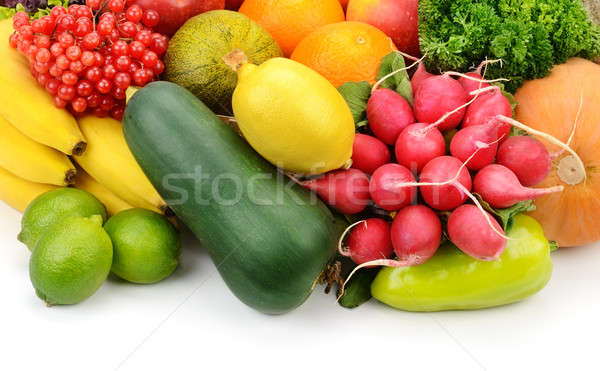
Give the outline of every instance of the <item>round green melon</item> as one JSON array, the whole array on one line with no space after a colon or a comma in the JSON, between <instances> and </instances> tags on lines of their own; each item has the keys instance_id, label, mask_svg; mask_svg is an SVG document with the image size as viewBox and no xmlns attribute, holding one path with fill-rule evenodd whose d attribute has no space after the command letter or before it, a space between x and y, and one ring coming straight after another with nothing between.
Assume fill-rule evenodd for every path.
<instances>
[{"instance_id":1,"label":"round green melon","mask_svg":"<svg viewBox=\"0 0 600 371\"><path fill-rule=\"evenodd\" d=\"M243 14L226 10L216 10L207 12L190 19L179 29L170 41L165 57L165 79L186 88L194 94L214 112L219 114L232 115L231 98L237 83L237 74L227 61L234 56L238 61L242 59L257 65L269 59L283 56L279 46L264 28Z\"/></svg>"}]
</instances>

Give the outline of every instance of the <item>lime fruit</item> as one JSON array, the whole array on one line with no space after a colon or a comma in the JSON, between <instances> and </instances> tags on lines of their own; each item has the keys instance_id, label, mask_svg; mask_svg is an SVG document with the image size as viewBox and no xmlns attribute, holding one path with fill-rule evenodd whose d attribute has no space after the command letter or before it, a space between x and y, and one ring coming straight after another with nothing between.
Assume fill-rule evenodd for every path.
<instances>
[{"instance_id":1,"label":"lime fruit","mask_svg":"<svg viewBox=\"0 0 600 371\"><path fill-rule=\"evenodd\" d=\"M154 212L143 209L129 209L121 212L110 218L106 223L104 227L112 241L114 249L112 271L116 275L130 282L147 284L161 281L170 275L178 265L181 249L181 242L177 230L166 218Z\"/></svg>"},{"instance_id":2,"label":"lime fruit","mask_svg":"<svg viewBox=\"0 0 600 371\"><path fill-rule=\"evenodd\" d=\"M30 278L35 289L37 295L49 305L60 304L73 304L83 301L95 293L105 280L110 271L112 260L113 250L110 238L102 227L103 218L99 214L89 217L70 217L62 219L49 227L36 244L30 259Z\"/></svg>"},{"instance_id":3,"label":"lime fruit","mask_svg":"<svg viewBox=\"0 0 600 371\"><path fill-rule=\"evenodd\" d=\"M22 226L21 232L18 236L18 240L25 244L31 250L32 250L44 232L55 223L67 217L88 217L94 215L100 215L105 222L107 218L107 213L105 207L96 197L85 191L73 188L59 188L42 194L32 201L25 211L21 222Z\"/></svg>"}]
</instances>

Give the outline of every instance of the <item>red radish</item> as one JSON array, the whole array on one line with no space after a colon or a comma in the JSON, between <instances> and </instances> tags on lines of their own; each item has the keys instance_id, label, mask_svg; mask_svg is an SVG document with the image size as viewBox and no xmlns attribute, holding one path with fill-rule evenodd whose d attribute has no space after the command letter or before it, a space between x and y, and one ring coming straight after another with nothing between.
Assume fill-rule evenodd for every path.
<instances>
[{"instance_id":1,"label":"red radish","mask_svg":"<svg viewBox=\"0 0 600 371\"><path fill-rule=\"evenodd\" d=\"M328 204L336 209L343 214L355 214L363 211L369 202L370 198L369 193L369 180L366 174L359 170L355 169L350 169L346 170L338 170L330 172L321 177L301 183L309 189L315 192Z\"/></svg>"},{"instance_id":2,"label":"red radish","mask_svg":"<svg viewBox=\"0 0 600 371\"><path fill-rule=\"evenodd\" d=\"M436 76L427 71L424 64L419 62L418 67L413 76L411 80L411 85L413 93L414 94L416 93L418 89L421 85L423 81L431 77L432 77Z\"/></svg>"},{"instance_id":3,"label":"red radish","mask_svg":"<svg viewBox=\"0 0 600 371\"><path fill-rule=\"evenodd\" d=\"M421 123L417 123L409 126L403 130L396 141L395 150L396 159L398 163L408 168L416 173L420 172L425 165L434 158L442 156L446 153L446 146L444 138L440 131L436 127L423 130L429 125Z\"/></svg>"},{"instance_id":4,"label":"red radish","mask_svg":"<svg viewBox=\"0 0 600 371\"><path fill-rule=\"evenodd\" d=\"M342 254L349 257L358 265L371 261L379 259L390 259L394 252L392 246L389 223L380 218L372 218L357 223L358 225L353 228L346 241L347 251L341 251Z\"/></svg>"},{"instance_id":5,"label":"red radish","mask_svg":"<svg viewBox=\"0 0 600 371\"><path fill-rule=\"evenodd\" d=\"M461 85L466 93L468 94L474 91L491 86L490 83L483 81L476 81L479 80L484 80L480 73L474 72L469 72L464 74L467 76L472 78L471 79L463 76L459 77L458 81Z\"/></svg>"},{"instance_id":6,"label":"red radish","mask_svg":"<svg viewBox=\"0 0 600 371\"><path fill-rule=\"evenodd\" d=\"M357 133L355 136L353 147L352 162L352 167L360 170L368 174L372 174L376 169L389 162L391 157L389 149L383 142L376 138L368 135Z\"/></svg>"},{"instance_id":7,"label":"red radish","mask_svg":"<svg viewBox=\"0 0 600 371\"><path fill-rule=\"evenodd\" d=\"M508 99L501 93L500 88L497 88L492 91L483 93L467 108L462 125L463 128L471 126L483 125L498 115L502 115L508 117L512 117L512 108ZM507 139L511 128L509 124L505 123L500 123L498 131L498 138L504 138L500 141Z\"/></svg>"},{"instance_id":8,"label":"red radish","mask_svg":"<svg viewBox=\"0 0 600 371\"><path fill-rule=\"evenodd\" d=\"M450 240L461 250L465 253L478 260L487 261L497 260L505 249L507 241L506 235L497 221L488 213L473 205L467 204L459 207L453 211L448 220L447 227Z\"/></svg>"},{"instance_id":9,"label":"red radish","mask_svg":"<svg viewBox=\"0 0 600 371\"><path fill-rule=\"evenodd\" d=\"M389 211L395 211L411 204L416 198L416 186L402 186L401 183L415 183L415 178L409 169L401 165L395 164L386 164L375 171L371 178L369 188L371 197L377 206Z\"/></svg>"},{"instance_id":10,"label":"red radish","mask_svg":"<svg viewBox=\"0 0 600 371\"><path fill-rule=\"evenodd\" d=\"M450 146L450 151L452 155L461 161L466 163L467 168L474 171L478 170L494 162L498 146L497 141L499 124L490 121L489 123L482 125L466 127L458 131L452 139Z\"/></svg>"},{"instance_id":11,"label":"red radish","mask_svg":"<svg viewBox=\"0 0 600 371\"><path fill-rule=\"evenodd\" d=\"M408 206L399 211L394 220L391 230L391 239L395 253L399 260L408 264L406 265L415 265L422 264L435 254L441 241L442 233L441 223L437 215L429 208L423 205Z\"/></svg>"},{"instance_id":12,"label":"red radish","mask_svg":"<svg viewBox=\"0 0 600 371\"><path fill-rule=\"evenodd\" d=\"M420 122L431 124L436 122L446 114L455 110L464 105L468 102L469 98L465 91L459 83L451 77L446 75L432 77L425 80L421 83L414 96L414 110L416 118ZM463 119L467 108L463 107L456 111L441 122L438 127L441 131L452 129L458 126Z\"/></svg>"},{"instance_id":13,"label":"red radish","mask_svg":"<svg viewBox=\"0 0 600 371\"><path fill-rule=\"evenodd\" d=\"M383 88L374 91L371 96L367 104L367 117L369 125L375 136L386 144L393 145L401 131L407 126L415 123L413 111L409 103L401 96L392 90Z\"/></svg>"},{"instance_id":14,"label":"red radish","mask_svg":"<svg viewBox=\"0 0 600 371\"><path fill-rule=\"evenodd\" d=\"M509 138L500 145L497 155L497 163L506 167L513 171L522 185L527 187L531 187L536 185L543 181L548 175L551 169L552 163L551 156L543 143L533 137L527 136L514 136Z\"/></svg>"},{"instance_id":15,"label":"red radish","mask_svg":"<svg viewBox=\"0 0 600 371\"><path fill-rule=\"evenodd\" d=\"M468 196L456 183L460 183L466 191L471 191L472 183L471 177L468 171L461 161L451 156L442 156L434 159L425 165L420 175L420 183L436 183L436 185L420 185L421 194L425 202L431 207L438 210L447 211L452 210L463 204ZM439 183L448 183L441 185L437 185Z\"/></svg>"},{"instance_id":16,"label":"red radish","mask_svg":"<svg viewBox=\"0 0 600 371\"><path fill-rule=\"evenodd\" d=\"M522 186L517 177L511 170L504 166L496 164L492 164L485 167L478 172L473 181L473 186L474 192L478 193L492 207L501 209L510 207L519 202L533 199L551 193L563 191L564 186L559 186L547 188L529 188Z\"/></svg>"}]
</instances>

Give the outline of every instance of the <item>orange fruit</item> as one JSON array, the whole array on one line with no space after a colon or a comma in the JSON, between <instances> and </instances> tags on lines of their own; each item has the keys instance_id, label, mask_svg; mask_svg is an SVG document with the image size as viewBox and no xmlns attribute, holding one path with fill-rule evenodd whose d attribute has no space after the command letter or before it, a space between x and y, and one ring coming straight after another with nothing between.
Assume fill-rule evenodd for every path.
<instances>
[{"instance_id":1,"label":"orange fruit","mask_svg":"<svg viewBox=\"0 0 600 371\"><path fill-rule=\"evenodd\" d=\"M266 29L277 42L286 56L290 55L301 40L311 32L322 26L332 23L340 22L345 20L345 15L342 6L338 0L245 0L238 11L254 20Z\"/></svg>"},{"instance_id":2,"label":"orange fruit","mask_svg":"<svg viewBox=\"0 0 600 371\"><path fill-rule=\"evenodd\" d=\"M375 27L365 23L357 22L342 22L324 26L313 32L301 41L292 54L291 59L304 64L326 77L336 88L345 82L367 81L371 83L375 82L378 68L383 57L396 49L395 45L387 35Z\"/></svg>"}]
</instances>

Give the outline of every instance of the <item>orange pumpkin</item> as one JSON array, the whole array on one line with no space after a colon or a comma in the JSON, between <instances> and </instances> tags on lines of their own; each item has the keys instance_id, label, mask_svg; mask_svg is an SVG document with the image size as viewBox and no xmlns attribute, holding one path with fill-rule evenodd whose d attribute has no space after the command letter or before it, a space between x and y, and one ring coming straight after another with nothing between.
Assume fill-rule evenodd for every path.
<instances>
[{"instance_id":1,"label":"orange pumpkin","mask_svg":"<svg viewBox=\"0 0 600 371\"><path fill-rule=\"evenodd\" d=\"M557 242L561 247L586 245L600 240L600 65L580 58L572 58L565 64L555 66L550 76L545 78L526 82L517 92L515 98L519 104L516 111L517 120L535 129L545 132L566 143L572 131L578 112L580 114L570 146L582 160L585 167L584 172L574 156L566 152L555 158L550 174L540 187L564 185L564 191L542 197L535 201L537 210L530 214L541 223L548 238ZM539 137L544 142L551 153L559 152L560 148Z\"/></svg>"}]
</instances>

